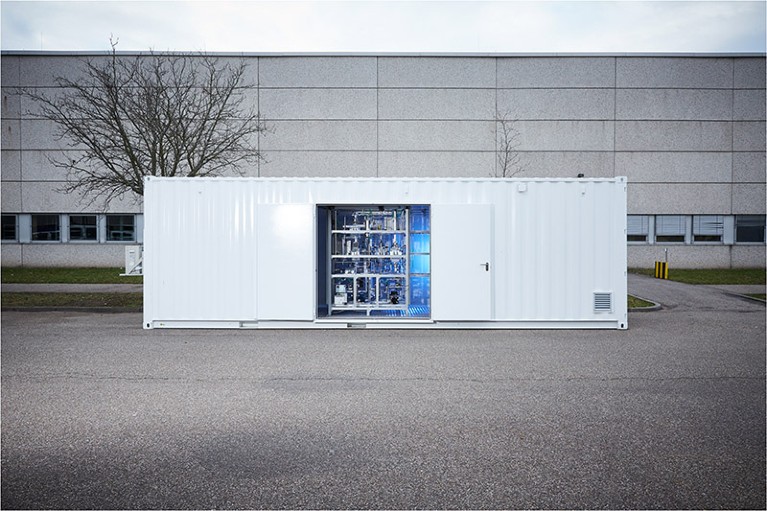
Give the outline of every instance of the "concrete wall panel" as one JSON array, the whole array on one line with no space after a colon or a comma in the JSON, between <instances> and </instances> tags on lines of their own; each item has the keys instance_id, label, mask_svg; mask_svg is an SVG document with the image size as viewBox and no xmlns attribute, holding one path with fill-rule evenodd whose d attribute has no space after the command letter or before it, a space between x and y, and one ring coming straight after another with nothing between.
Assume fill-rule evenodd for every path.
<instances>
[{"instance_id":1,"label":"concrete wall panel","mask_svg":"<svg viewBox=\"0 0 767 511\"><path fill-rule=\"evenodd\" d=\"M729 151L731 146L732 124L728 122L670 121L618 121L616 128L616 150L621 151Z\"/></svg>"},{"instance_id":2,"label":"concrete wall panel","mask_svg":"<svg viewBox=\"0 0 767 511\"><path fill-rule=\"evenodd\" d=\"M618 174L613 173L613 152L520 152L520 163L523 170L515 176L523 178L532 177L557 178L569 178L576 177L581 174L588 178L599 177L613 177Z\"/></svg>"},{"instance_id":3,"label":"concrete wall panel","mask_svg":"<svg viewBox=\"0 0 767 511\"><path fill-rule=\"evenodd\" d=\"M21 190L21 182L15 182L3 181L0 190L0 200L3 212L14 213L27 211L26 209L22 209Z\"/></svg>"},{"instance_id":4,"label":"concrete wall panel","mask_svg":"<svg viewBox=\"0 0 767 511\"><path fill-rule=\"evenodd\" d=\"M765 141L765 122L750 122L743 121L733 123L733 151L765 151L766 146Z\"/></svg>"},{"instance_id":5,"label":"concrete wall panel","mask_svg":"<svg viewBox=\"0 0 767 511\"><path fill-rule=\"evenodd\" d=\"M57 151L30 151L23 151L23 158L21 164L21 169L22 175L25 181L66 181L67 177L67 171L55 166L54 161L64 161L64 158L76 158L81 154L77 151L69 151L65 152Z\"/></svg>"},{"instance_id":6,"label":"concrete wall panel","mask_svg":"<svg viewBox=\"0 0 767 511\"><path fill-rule=\"evenodd\" d=\"M267 120L275 119L280 120L285 119L296 120L345 119L372 120L376 119L376 91L372 89L262 89L260 95L260 111L263 118Z\"/></svg>"},{"instance_id":7,"label":"concrete wall panel","mask_svg":"<svg viewBox=\"0 0 767 511\"><path fill-rule=\"evenodd\" d=\"M730 268L730 246L674 245L664 244L666 245L628 245L628 268L654 268L654 261L663 261L665 256L665 249L668 249L668 259L670 268Z\"/></svg>"},{"instance_id":8,"label":"concrete wall panel","mask_svg":"<svg viewBox=\"0 0 767 511\"><path fill-rule=\"evenodd\" d=\"M21 129L22 133L21 138L22 149L27 150L67 150L81 148L83 146L72 146L70 140L61 137L61 128L56 124L51 121L45 120L31 120L23 119L21 122Z\"/></svg>"},{"instance_id":9,"label":"concrete wall panel","mask_svg":"<svg viewBox=\"0 0 767 511\"><path fill-rule=\"evenodd\" d=\"M617 119L623 120L732 120L733 104L732 90L710 90L650 89L618 89L616 100Z\"/></svg>"},{"instance_id":10,"label":"concrete wall panel","mask_svg":"<svg viewBox=\"0 0 767 511\"><path fill-rule=\"evenodd\" d=\"M716 58L654 57L618 57L616 67L617 88L685 88L716 89L731 88L733 83L733 60Z\"/></svg>"},{"instance_id":11,"label":"concrete wall panel","mask_svg":"<svg viewBox=\"0 0 767 511\"><path fill-rule=\"evenodd\" d=\"M281 150L334 150L338 151L351 150L376 150L376 121L273 121L269 123L275 132L260 137L260 147L262 151Z\"/></svg>"},{"instance_id":12,"label":"concrete wall panel","mask_svg":"<svg viewBox=\"0 0 767 511\"><path fill-rule=\"evenodd\" d=\"M2 128L1 143L2 150L16 150L21 149L21 138L20 121L16 120L7 120L3 119L0 123Z\"/></svg>"},{"instance_id":13,"label":"concrete wall panel","mask_svg":"<svg viewBox=\"0 0 767 511\"><path fill-rule=\"evenodd\" d=\"M519 121L513 125L519 131L519 151L613 151L614 134L613 121Z\"/></svg>"},{"instance_id":14,"label":"concrete wall panel","mask_svg":"<svg viewBox=\"0 0 767 511\"><path fill-rule=\"evenodd\" d=\"M495 88L495 63L493 59L482 58L440 57L379 57L378 62L378 83L379 87L432 88Z\"/></svg>"},{"instance_id":15,"label":"concrete wall panel","mask_svg":"<svg viewBox=\"0 0 767 511\"><path fill-rule=\"evenodd\" d=\"M765 90L734 90L734 107L733 120L764 121L766 117L765 99Z\"/></svg>"},{"instance_id":16,"label":"concrete wall panel","mask_svg":"<svg viewBox=\"0 0 767 511\"><path fill-rule=\"evenodd\" d=\"M358 152L346 151L312 152L280 151L265 154L268 163L261 163L261 177L376 177L376 152Z\"/></svg>"},{"instance_id":17,"label":"concrete wall panel","mask_svg":"<svg viewBox=\"0 0 767 511\"><path fill-rule=\"evenodd\" d=\"M765 246L752 246L736 245L731 247L731 259L733 268L765 268L766 253Z\"/></svg>"},{"instance_id":18,"label":"concrete wall panel","mask_svg":"<svg viewBox=\"0 0 767 511\"><path fill-rule=\"evenodd\" d=\"M21 97L21 114L24 119L41 119L42 106L41 103L30 98L26 97ZM36 87L34 92L42 95L54 101L58 101L66 94L72 94L73 89L54 87Z\"/></svg>"},{"instance_id":19,"label":"concrete wall panel","mask_svg":"<svg viewBox=\"0 0 767 511\"><path fill-rule=\"evenodd\" d=\"M471 89L379 89L378 110L380 119L389 120L493 120L495 113L495 94L493 90Z\"/></svg>"},{"instance_id":20,"label":"concrete wall panel","mask_svg":"<svg viewBox=\"0 0 767 511\"><path fill-rule=\"evenodd\" d=\"M123 267L125 262L124 254L126 244L121 243L93 244L67 244L45 243L36 244L32 243L22 246L24 266L34 266L47 267L52 266L63 267L76 266L99 267Z\"/></svg>"},{"instance_id":21,"label":"concrete wall panel","mask_svg":"<svg viewBox=\"0 0 767 511\"><path fill-rule=\"evenodd\" d=\"M576 57L506 58L498 57L498 88L596 88L615 87L615 60L611 57Z\"/></svg>"},{"instance_id":22,"label":"concrete wall panel","mask_svg":"<svg viewBox=\"0 0 767 511\"><path fill-rule=\"evenodd\" d=\"M17 267L22 265L22 246L18 244L8 243L3 243L0 252L1 263L3 267Z\"/></svg>"},{"instance_id":23,"label":"concrete wall panel","mask_svg":"<svg viewBox=\"0 0 767 511\"><path fill-rule=\"evenodd\" d=\"M765 183L766 180L767 166L765 159L765 152L744 152L742 153L734 153L732 157L733 159L733 183Z\"/></svg>"},{"instance_id":24,"label":"concrete wall panel","mask_svg":"<svg viewBox=\"0 0 767 511\"><path fill-rule=\"evenodd\" d=\"M21 195L25 212L36 213L75 213L80 212L101 213L105 212L102 199L92 200L83 198L82 194L73 193L67 194L59 192L65 183L59 182L26 182L22 188ZM112 201L106 211L112 213L142 213L142 203L134 201L134 196L126 194L122 199L118 198Z\"/></svg>"},{"instance_id":25,"label":"concrete wall panel","mask_svg":"<svg viewBox=\"0 0 767 511\"><path fill-rule=\"evenodd\" d=\"M20 119L22 109L21 104L22 100L20 95L15 93L13 89L4 87L2 89L2 101L0 109L0 117L5 120L16 119Z\"/></svg>"},{"instance_id":26,"label":"concrete wall panel","mask_svg":"<svg viewBox=\"0 0 767 511\"><path fill-rule=\"evenodd\" d=\"M16 87L21 85L20 80L20 63L21 57L11 56L3 56L0 59L0 80L2 87Z\"/></svg>"},{"instance_id":27,"label":"concrete wall panel","mask_svg":"<svg viewBox=\"0 0 767 511\"><path fill-rule=\"evenodd\" d=\"M392 152L385 151L379 154L379 177L476 177L480 178L491 177L494 166L494 154L490 152Z\"/></svg>"},{"instance_id":28,"label":"concrete wall panel","mask_svg":"<svg viewBox=\"0 0 767 511\"><path fill-rule=\"evenodd\" d=\"M742 58L734 59L734 84L735 88L759 88L764 89L766 85L766 76L765 57L760 57L756 58Z\"/></svg>"},{"instance_id":29,"label":"concrete wall panel","mask_svg":"<svg viewBox=\"0 0 767 511\"><path fill-rule=\"evenodd\" d=\"M767 187L763 184L750 183L746 184L738 183L733 184L732 200L733 204L732 209L732 214L767 214L767 209L765 205L767 200L766 195Z\"/></svg>"},{"instance_id":30,"label":"concrete wall panel","mask_svg":"<svg viewBox=\"0 0 767 511\"><path fill-rule=\"evenodd\" d=\"M628 214L718 214L725 215L731 213L732 203L731 199L732 191L732 184L679 184L673 185L665 184L633 183L629 181L628 190Z\"/></svg>"},{"instance_id":31,"label":"concrete wall panel","mask_svg":"<svg viewBox=\"0 0 767 511\"><path fill-rule=\"evenodd\" d=\"M376 87L376 57L260 57L259 62L260 87L286 87L290 88L303 87Z\"/></svg>"},{"instance_id":32,"label":"concrete wall panel","mask_svg":"<svg viewBox=\"0 0 767 511\"><path fill-rule=\"evenodd\" d=\"M487 121L380 121L379 126L379 151L494 151L494 123Z\"/></svg>"},{"instance_id":33,"label":"concrete wall panel","mask_svg":"<svg viewBox=\"0 0 767 511\"><path fill-rule=\"evenodd\" d=\"M84 74L85 67L84 60L89 57L68 56L29 56L22 59L20 65L20 77L19 81L21 86L38 87L53 87L57 85L56 78L61 77L69 79L73 81L82 81ZM90 57L95 62L102 62L109 57Z\"/></svg>"},{"instance_id":34,"label":"concrete wall panel","mask_svg":"<svg viewBox=\"0 0 767 511\"><path fill-rule=\"evenodd\" d=\"M509 118L524 120L608 120L614 118L614 91L609 89L504 89L498 91L498 112L509 112Z\"/></svg>"},{"instance_id":35,"label":"concrete wall panel","mask_svg":"<svg viewBox=\"0 0 767 511\"><path fill-rule=\"evenodd\" d=\"M732 174L732 158L730 153L664 152L619 152L615 154L616 164L616 175L627 175L629 183L724 183L730 181Z\"/></svg>"},{"instance_id":36,"label":"concrete wall panel","mask_svg":"<svg viewBox=\"0 0 767 511\"><path fill-rule=\"evenodd\" d=\"M17 181L21 179L21 151L1 150L0 174L3 184L7 181Z\"/></svg>"}]
</instances>

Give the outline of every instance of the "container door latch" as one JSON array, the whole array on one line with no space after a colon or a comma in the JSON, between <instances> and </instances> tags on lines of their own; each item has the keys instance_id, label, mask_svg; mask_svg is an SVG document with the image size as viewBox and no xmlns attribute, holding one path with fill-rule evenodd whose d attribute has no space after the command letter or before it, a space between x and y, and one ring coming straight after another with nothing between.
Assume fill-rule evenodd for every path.
<instances>
[{"instance_id":1,"label":"container door latch","mask_svg":"<svg viewBox=\"0 0 767 511\"><path fill-rule=\"evenodd\" d=\"M484 266L486 271L489 271L489 262L485 262L487 263L483 263L480 265Z\"/></svg>"}]
</instances>

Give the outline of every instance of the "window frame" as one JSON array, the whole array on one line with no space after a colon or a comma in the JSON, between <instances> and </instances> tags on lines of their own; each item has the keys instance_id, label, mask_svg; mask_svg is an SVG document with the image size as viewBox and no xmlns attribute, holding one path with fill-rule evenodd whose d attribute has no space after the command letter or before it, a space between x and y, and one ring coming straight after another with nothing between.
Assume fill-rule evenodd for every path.
<instances>
[{"instance_id":1,"label":"window frame","mask_svg":"<svg viewBox=\"0 0 767 511\"><path fill-rule=\"evenodd\" d=\"M733 240L734 244L741 245L759 246L767 243L767 215L734 215L734 233ZM763 240L761 241L738 241L738 219L743 217L759 217L763 220L762 225L763 230L762 234Z\"/></svg>"},{"instance_id":2,"label":"window frame","mask_svg":"<svg viewBox=\"0 0 767 511\"><path fill-rule=\"evenodd\" d=\"M626 239L628 244L639 245L643 245L650 244L651 240L651 215L635 215L629 214L627 217ZM639 220L639 224L640 230L644 230L644 232L632 233L632 224L631 219L633 218ZM629 236L641 236L645 236L643 240L631 240Z\"/></svg>"},{"instance_id":3,"label":"window frame","mask_svg":"<svg viewBox=\"0 0 767 511\"><path fill-rule=\"evenodd\" d=\"M694 215L692 221L692 243L698 245L720 245L724 244L725 236L725 215ZM699 233L699 231L705 231L704 220L702 219L706 219L710 222L713 219L717 219L713 222L720 225L718 226L719 234L711 234ZM695 238L699 236L702 237L714 237L718 236L718 239L703 239L699 240Z\"/></svg>"},{"instance_id":4,"label":"window frame","mask_svg":"<svg viewBox=\"0 0 767 511\"><path fill-rule=\"evenodd\" d=\"M104 224L104 242L112 244L134 244L138 243L138 223L136 214L130 214L112 213L105 215ZM131 239L110 239L110 218L115 217L132 218L132 235ZM125 224L121 224L122 227ZM124 233L124 230L120 231Z\"/></svg>"},{"instance_id":5,"label":"window frame","mask_svg":"<svg viewBox=\"0 0 767 511\"><path fill-rule=\"evenodd\" d=\"M60 214L50 213L30 213L30 243L37 244L50 244L54 243L58 244L63 243L62 234L63 222ZM58 239L35 239L35 221L36 217L51 217L56 218L56 224L57 230L52 232L58 232Z\"/></svg>"},{"instance_id":6,"label":"window frame","mask_svg":"<svg viewBox=\"0 0 767 511\"><path fill-rule=\"evenodd\" d=\"M67 227L67 242L78 244L91 244L100 242L99 229L99 215L94 213L75 213L67 215L68 224ZM95 221L94 225L92 227L95 232L95 237L92 239L72 239L72 229L73 225L72 218L74 217L93 217Z\"/></svg>"},{"instance_id":7,"label":"window frame","mask_svg":"<svg viewBox=\"0 0 767 511\"><path fill-rule=\"evenodd\" d=\"M662 215L655 215L655 224L653 234L653 239L656 244L667 245L680 245L689 244L690 238L690 226L689 215L682 215L664 214ZM663 222L659 221L660 219L667 217L678 217L683 226L681 234L659 234L659 228L662 227ZM676 240L671 240L659 239L659 236L670 237L681 237L682 239L678 241Z\"/></svg>"}]
</instances>

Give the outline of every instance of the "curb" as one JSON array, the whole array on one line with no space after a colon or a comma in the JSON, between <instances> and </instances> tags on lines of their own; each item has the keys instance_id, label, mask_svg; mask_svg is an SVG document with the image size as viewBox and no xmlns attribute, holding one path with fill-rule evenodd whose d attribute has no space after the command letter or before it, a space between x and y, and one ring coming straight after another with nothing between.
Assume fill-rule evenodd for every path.
<instances>
[{"instance_id":1,"label":"curb","mask_svg":"<svg viewBox=\"0 0 767 511\"><path fill-rule=\"evenodd\" d=\"M8 307L2 306L0 310L4 311L25 312L77 312L100 313L143 313L142 309L119 307L68 307L64 306L60 307L22 307L14 306Z\"/></svg>"},{"instance_id":2,"label":"curb","mask_svg":"<svg viewBox=\"0 0 767 511\"><path fill-rule=\"evenodd\" d=\"M730 292L725 292L725 294L731 296L762 304L767 305L767 301L758 298L743 294Z\"/></svg>"},{"instance_id":3,"label":"curb","mask_svg":"<svg viewBox=\"0 0 767 511\"><path fill-rule=\"evenodd\" d=\"M628 308L628 312L652 312L660 310L663 308L661 304L652 300L645 298L632 294L636 298L652 303L653 305L646 307L640 307Z\"/></svg>"}]
</instances>

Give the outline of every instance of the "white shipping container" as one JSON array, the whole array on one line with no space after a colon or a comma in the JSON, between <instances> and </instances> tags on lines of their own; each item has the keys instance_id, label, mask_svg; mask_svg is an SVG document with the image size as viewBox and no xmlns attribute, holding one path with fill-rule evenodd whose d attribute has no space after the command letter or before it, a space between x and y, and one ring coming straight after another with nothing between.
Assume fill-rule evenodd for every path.
<instances>
[{"instance_id":1,"label":"white shipping container","mask_svg":"<svg viewBox=\"0 0 767 511\"><path fill-rule=\"evenodd\" d=\"M543 328L627 328L626 179L532 179L164 178L148 177L144 188L144 328L153 328Z\"/></svg>"}]
</instances>

